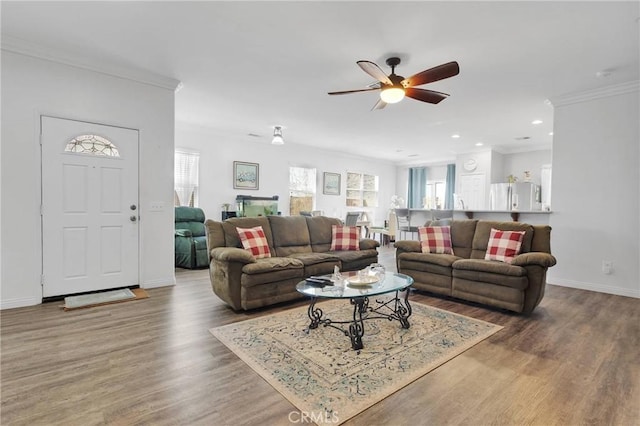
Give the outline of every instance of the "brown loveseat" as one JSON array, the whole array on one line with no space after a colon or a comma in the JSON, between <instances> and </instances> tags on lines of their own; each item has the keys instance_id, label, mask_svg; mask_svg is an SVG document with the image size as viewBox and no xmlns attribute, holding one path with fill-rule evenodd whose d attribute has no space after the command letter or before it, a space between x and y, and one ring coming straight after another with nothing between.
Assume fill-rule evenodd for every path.
<instances>
[{"instance_id":1,"label":"brown loveseat","mask_svg":"<svg viewBox=\"0 0 640 426\"><path fill-rule=\"evenodd\" d=\"M398 272L411 276L414 280L413 287L418 289L493 306L521 313L530 313L540 302L544 295L547 269L557 263L550 250L550 227L545 225L532 225L516 222L505 222L469 220L452 220L451 225L451 236L454 255L444 254L421 253L420 241L397 241L395 245ZM484 260L488 244L491 228L506 231L525 231L520 254L516 256L511 264L492 260Z\"/></svg>"},{"instance_id":2,"label":"brown loveseat","mask_svg":"<svg viewBox=\"0 0 640 426\"><path fill-rule=\"evenodd\" d=\"M233 218L220 222L206 220L205 225L210 263L210 277L214 293L235 310L247 310L304 297L294 289L297 283L310 276L333 273L335 265L343 271L352 271L361 269L377 261L378 253L376 249L379 245L377 241L369 239L360 239L359 250L347 251L330 251L332 239L332 225L343 225L339 219L318 216L314 217L298 216L268 216L253 218ZM272 257L256 259L251 253L243 248L236 228L250 228L262 225Z\"/></svg>"}]
</instances>

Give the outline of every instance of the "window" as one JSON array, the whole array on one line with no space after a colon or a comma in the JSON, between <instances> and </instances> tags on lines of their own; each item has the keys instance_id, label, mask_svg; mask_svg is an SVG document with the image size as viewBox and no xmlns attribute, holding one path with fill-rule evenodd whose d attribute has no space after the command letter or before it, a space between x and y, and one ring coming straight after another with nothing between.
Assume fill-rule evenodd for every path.
<instances>
[{"instance_id":1,"label":"window","mask_svg":"<svg viewBox=\"0 0 640 426\"><path fill-rule=\"evenodd\" d=\"M112 142L100 136L94 135L80 135L68 142L65 148L65 152L69 152L101 156L114 157L120 157L118 149Z\"/></svg>"},{"instance_id":2,"label":"window","mask_svg":"<svg viewBox=\"0 0 640 426\"><path fill-rule=\"evenodd\" d=\"M289 187L290 203L290 215L297 215L302 211L310 212L314 209L316 190L316 168L290 167L289 175L290 179Z\"/></svg>"},{"instance_id":3,"label":"window","mask_svg":"<svg viewBox=\"0 0 640 426\"><path fill-rule=\"evenodd\" d=\"M183 206L198 207L199 172L199 153L181 151L175 150L174 175L174 202L175 206Z\"/></svg>"},{"instance_id":4,"label":"window","mask_svg":"<svg viewBox=\"0 0 640 426\"><path fill-rule=\"evenodd\" d=\"M445 200L446 192L446 185L445 181L427 181L425 202L424 203L424 208L429 209L444 209Z\"/></svg>"},{"instance_id":5,"label":"window","mask_svg":"<svg viewBox=\"0 0 640 426\"><path fill-rule=\"evenodd\" d=\"M378 176L371 175L353 172L347 172L346 206L361 207L378 207Z\"/></svg>"}]
</instances>

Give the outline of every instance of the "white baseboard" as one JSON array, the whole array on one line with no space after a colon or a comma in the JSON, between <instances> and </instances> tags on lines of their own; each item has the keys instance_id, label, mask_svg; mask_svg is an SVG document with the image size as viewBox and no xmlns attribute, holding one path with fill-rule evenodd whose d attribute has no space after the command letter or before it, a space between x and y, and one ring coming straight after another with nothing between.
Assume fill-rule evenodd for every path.
<instances>
[{"instance_id":1,"label":"white baseboard","mask_svg":"<svg viewBox=\"0 0 640 426\"><path fill-rule=\"evenodd\" d=\"M561 279L553 279L554 282L548 281L549 284L580 289L604 293L628 297L640 298L640 289L631 289L619 287L615 287L592 283Z\"/></svg>"},{"instance_id":2,"label":"white baseboard","mask_svg":"<svg viewBox=\"0 0 640 426\"><path fill-rule=\"evenodd\" d=\"M151 280L147 280L141 283L139 287L146 289L162 287L171 286L175 285L176 283L175 275L168 278L163 278Z\"/></svg>"},{"instance_id":3,"label":"white baseboard","mask_svg":"<svg viewBox=\"0 0 640 426\"><path fill-rule=\"evenodd\" d=\"M0 310L10 309L38 305L42 303L42 297L29 297L27 298L21 298L4 300L0 301Z\"/></svg>"}]
</instances>

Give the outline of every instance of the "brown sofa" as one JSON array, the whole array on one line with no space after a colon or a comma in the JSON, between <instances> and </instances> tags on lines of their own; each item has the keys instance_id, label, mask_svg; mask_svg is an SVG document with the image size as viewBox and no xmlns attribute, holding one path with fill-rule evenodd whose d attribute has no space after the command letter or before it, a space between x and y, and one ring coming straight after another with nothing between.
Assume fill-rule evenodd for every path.
<instances>
[{"instance_id":1,"label":"brown sofa","mask_svg":"<svg viewBox=\"0 0 640 426\"><path fill-rule=\"evenodd\" d=\"M422 253L419 241L397 241L395 245L398 272L411 276L414 280L414 288L522 313L531 313L544 297L547 269L557 263L550 250L550 227L545 225L532 225L516 222L503 222L476 220L454 220L450 222L453 251L455 255ZM484 259L488 244L491 228L503 230L525 231L521 252L510 264L502 262Z\"/></svg>"},{"instance_id":2,"label":"brown sofa","mask_svg":"<svg viewBox=\"0 0 640 426\"><path fill-rule=\"evenodd\" d=\"M361 269L378 261L377 241L370 239L361 239L359 246L360 250L348 251L330 251L332 238L332 225L343 225L339 219L318 216L314 217L298 216L268 216L253 218L232 218L221 222L206 220L205 225L210 264L210 277L214 293L235 310L247 310L304 297L294 289L297 283L312 275L332 274L336 265L343 271L352 271ZM249 251L243 249L236 227L249 228L262 225L272 257L256 259Z\"/></svg>"}]
</instances>

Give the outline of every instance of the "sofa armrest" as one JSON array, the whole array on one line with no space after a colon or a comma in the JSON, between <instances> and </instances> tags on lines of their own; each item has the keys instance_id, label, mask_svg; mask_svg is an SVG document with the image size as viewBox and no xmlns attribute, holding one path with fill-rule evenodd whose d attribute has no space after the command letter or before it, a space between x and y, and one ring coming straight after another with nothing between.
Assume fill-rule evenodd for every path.
<instances>
[{"instance_id":1,"label":"sofa armrest","mask_svg":"<svg viewBox=\"0 0 640 426\"><path fill-rule=\"evenodd\" d=\"M176 229L175 232L175 236L186 237L192 237L192 233L190 230L186 229Z\"/></svg>"},{"instance_id":2,"label":"sofa armrest","mask_svg":"<svg viewBox=\"0 0 640 426\"><path fill-rule=\"evenodd\" d=\"M556 258L549 253L539 252L529 252L518 255L514 258L511 264L522 267L532 265L537 265L546 268L554 266L556 263Z\"/></svg>"},{"instance_id":3,"label":"sofa armrest","mask_svg":"<svg viewBox=\"0 0 640 426\"><path fill-rule=\"evenodd\" d=\"M359 242L359 246L360 250L367 250L374 249L380 246L380 243L377 241L372 239L364 238L366 239L361 239Z\"/></svg>"},{"instance_id":4,"label":"sofa armrest","mask_svg":"<svg viewBox=\"0 0 640 426\"><path fill-rule=\"evenodd\" d=\"M407 252L420 252L422 251L420 241L412 240L400 240L402 241L397 241L394 243L394 247Z\"/></svg>"},{"instance_id":5,"label":"sofa armrest","mask_svg":"<svg viewBox=\"0 0 640 426\"><path fill-rule=\"evenodd\" d=\"M248 251L243 249L232 247L218 247L211 250L210 254L211 258L219 261L226 262L238 262L246 264L251 263L256 263L256 258Z\"/></svg>"}]
</instances>

